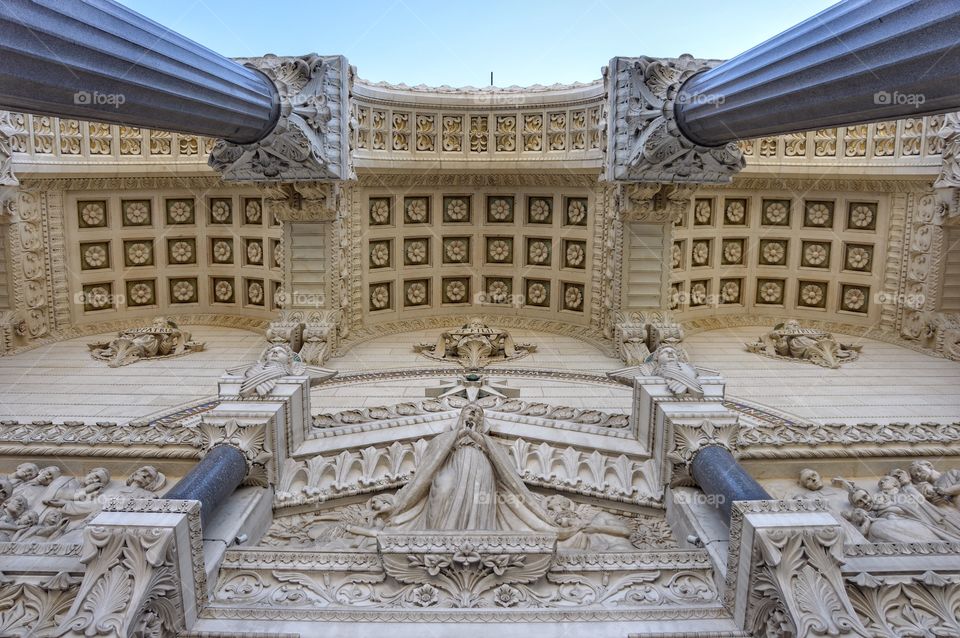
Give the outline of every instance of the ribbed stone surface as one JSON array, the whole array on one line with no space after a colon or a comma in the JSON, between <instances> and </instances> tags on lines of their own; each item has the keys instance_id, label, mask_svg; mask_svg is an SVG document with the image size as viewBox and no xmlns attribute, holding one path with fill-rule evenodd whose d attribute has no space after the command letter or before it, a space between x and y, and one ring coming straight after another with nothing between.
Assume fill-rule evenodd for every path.
<instances>
[{"instance_id":1,"label":"ribbed stone surface","mask_svg":"<svg viewBox=\"0 0 960 638\"><path fill-rule=\"evenodd\" d=\"M280 113L276 87L265 76L224 57L117 4L104 0L5 0L0 3L0 109L105 122L223 138L240 144L259 140L271 131Z\"/></svg>"},{"instance_id":2,"label":"ribbed stone surface","mask_svg":"<svg viewBox=\"0 0 960 638\"><path fill-rule=\"evenodd\" d=\"M731 60L689 79L678 94L676 112L680 129L692 140L705 146L718 146L735 140L960 110L960 3L955 0L846 0Z\"/></svg>"},{"instance_id":3,"label":"ribbed stone surface","mask_svg":"<svg viewBox=\"0 0 960 638\"><path fill-rule=\"evenodd\" d=\"M208 520L218 506L232 494L245 478L247 471L246 459L240 451L230 445L217 445L210 450L199 463L190 470L164 497L168 499L197 500L201 502L201 520Z\"/></svg>"},{"instance_id":4,"label":"ribbed stone surface","mask_svg":"<svg viewBox=\"0 0 960 638\"><path fill-rule=\"evenodd\" d=\"M729 520L733 502L739 500L769 500L773 498L746 471L736 460L727 449L717 446L709 446L698 451L690 466L690 472L698 486L705 494L712 497L726 520Z\"/></svg>"}]
</instances>

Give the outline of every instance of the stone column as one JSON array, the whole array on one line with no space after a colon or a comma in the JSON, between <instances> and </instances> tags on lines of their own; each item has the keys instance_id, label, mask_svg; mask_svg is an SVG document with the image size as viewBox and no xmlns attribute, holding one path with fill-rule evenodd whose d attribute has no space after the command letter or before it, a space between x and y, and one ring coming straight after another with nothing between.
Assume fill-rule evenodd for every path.
<instances>
[{"instance_id":1,"label":"stone column","mask_svg":"<svg viewBox=\"0 0 960 638\"><path fill-rule=\"evenodd\" d=\"M724 63L686 78L673 103L678 134L703 147L719 147L736 140L951 111L960 109L960 9L960 4L952 0L845 0Z\"/></svg>"},{"instance_id":2,"label":"stone column","mask_svg":"<svg viewBox=\"0 0 960 638\"><path fill-rule=\"evenodd\" d=\"M227 139L243 144L259 141L274 129L280 116L279 94L273 83L261 73L219 55L117 3L106 0L8 0L0 6L0 106L11 110L183 132Z\"/></svg>"},{"instance_id":3,"label":"stone column","mask_svg":"<svg viewBox=\"0 0 960 638\"><path fill-rule=\"evenodd\" d=\"M247 459L238 448L227 444L219 444L212 447L198 464L193 467L163 498L177 500L193 500L201 502L201 514L204 521L208 520L215 510L242 484L248 473Z\"/></svg>"},{"instance_id":4,"label":"stone column","mask_svg":"<svg viewBox=\"0 0 960 638\"><path fill-rule=\"evenodd\" d=\"M697 450L689 464L689 470L698 487L714 501L725 518L729 519L734 501L747 501L768 500L772 498L736 460L728 447L718 444L709 444Z\"/></svg>"}]
</instances>

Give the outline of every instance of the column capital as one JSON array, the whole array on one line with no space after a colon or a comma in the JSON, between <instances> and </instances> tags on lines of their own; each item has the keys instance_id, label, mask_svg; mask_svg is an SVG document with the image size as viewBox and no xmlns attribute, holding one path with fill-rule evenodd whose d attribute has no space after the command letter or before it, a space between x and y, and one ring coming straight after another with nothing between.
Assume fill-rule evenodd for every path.
<instances>
[{"instance_id":1,"label":"column capital","mask_svg":"<svg viewBox=\"0 0 960 638\"><path fill-rule=\"evenodd\" d=\"M310 55L284 57L272 55L241 60L247 67L257 70L274 83L280 98L280 117L274 129L260 140L252 143L241 144L218 140L209 159L209 165L229 181L286 181L345 180L354 178L349 146L350 131L349 97L353 71L345 57Z\"/></svg>"},{"instance_id":2,"label":"column capital","mask_svg":"<svg viewBox=\"0 0 960 638\"><path fill-rule=\"evenodd\" d=\"M200 523L200 504L195 501L152 499L114 499L84 529L84 541L81 560L87 567L75 599L55 635L66 637L98 635L119 637L133 635L175 635L189 628L195 621L206 596L206 580Z\"/></svg>"},{"instance_id":3,"label":"column capital","mask_svg":"<svg viewBox=\"0 0 960 638\"><path fill-rule=\"evenodd\" d=\"M219 421L204 419L200 425L201 439L207 453L217 446L226 445L234 448L242 454L246 462L247 470L244 484L264 486L269 484L269 477L273 475L271 466L274 456L269 434L269 421L262 421L247 423L234 419Z\"/></svg>"},{"instance_id":4,"label":"column capital","mask_svg":"<svg viewBox=\"0 0 960 638\"><path fill-rule=\"evenodd\" d=\"M738 145L732 142L716 148L698 145L681 132L676 120L675 105L682 83L697 73L708 69L717 64L685 55L675 59L642 57L633 58L615 57L603 71L607 95L608 133L604 176L607 181L641 182L726 183L746 165Z\"/></svg>"},{"instance_id":5,"label":"column capital","mask_svg":"<svg viewBox=\"0 0 960 638\"><path fill-rule=\"evenodd\" d=\"M732 422L718 423L711 420L704 420L696 424L673 423L673 450L667 454L667 458L678 464L689 467L699 452L708 447L720 447L735 455L737 450L738 422L735 418Z\"/></svg>"},{"instance_id":6,"label":"column capital","mask_svg":"<svg viewBox=\"0 0 960 638\"><path fill-rule=\"evenodd\" d=\"M842 574L844 532L839 522L821 501L792 500L736 501L732 509L726 587L724 601L738 625L752 635L835 636L869 636L853 608L846 591Z\"/></svg>"}]
</instances>

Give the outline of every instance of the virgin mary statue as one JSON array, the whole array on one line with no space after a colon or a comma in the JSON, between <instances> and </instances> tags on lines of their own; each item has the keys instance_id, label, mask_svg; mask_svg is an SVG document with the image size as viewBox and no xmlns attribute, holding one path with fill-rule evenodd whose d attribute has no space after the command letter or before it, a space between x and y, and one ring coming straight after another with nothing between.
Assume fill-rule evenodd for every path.
<instances>
[{"instance_id":1,"label":"virgin mary statue","mask_svg":"<svg viewBox=\"0 0 960 638\"><path fill-rule=\"evenodd\" d=\"M459 420L454 428L435 437L428 446L423 459L412 480L397 493L386 527L392 529L421 530L498 530L552 532L558 529L550 516L522 482L509 460L505 450L488 435L482 408L473 403L462 409Z\"/></svg>"}]
</instances>

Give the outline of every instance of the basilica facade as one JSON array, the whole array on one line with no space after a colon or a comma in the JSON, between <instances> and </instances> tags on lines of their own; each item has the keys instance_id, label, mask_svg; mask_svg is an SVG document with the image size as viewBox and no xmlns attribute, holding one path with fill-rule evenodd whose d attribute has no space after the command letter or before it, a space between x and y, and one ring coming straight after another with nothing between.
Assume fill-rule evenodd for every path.
<instances>
[{"instance_id":1,"label":"basilica facade","mask_svg":"<svg viewBox=\"0 0 960 638\"><path fill-rule=\"evenodd\" d=\"M186 133L11 111L0 115L0 636L18 636L480 636L914 636L960 636L960 121L955 114L925 115L749 139L710 148L677 142L669 110L678 85L716 60L613 58L592 83L483 89L395 85L365 81L342 55L241 59L274 83L286 108L271 136L247 145Z\"/></svg>"}]
</instances>

